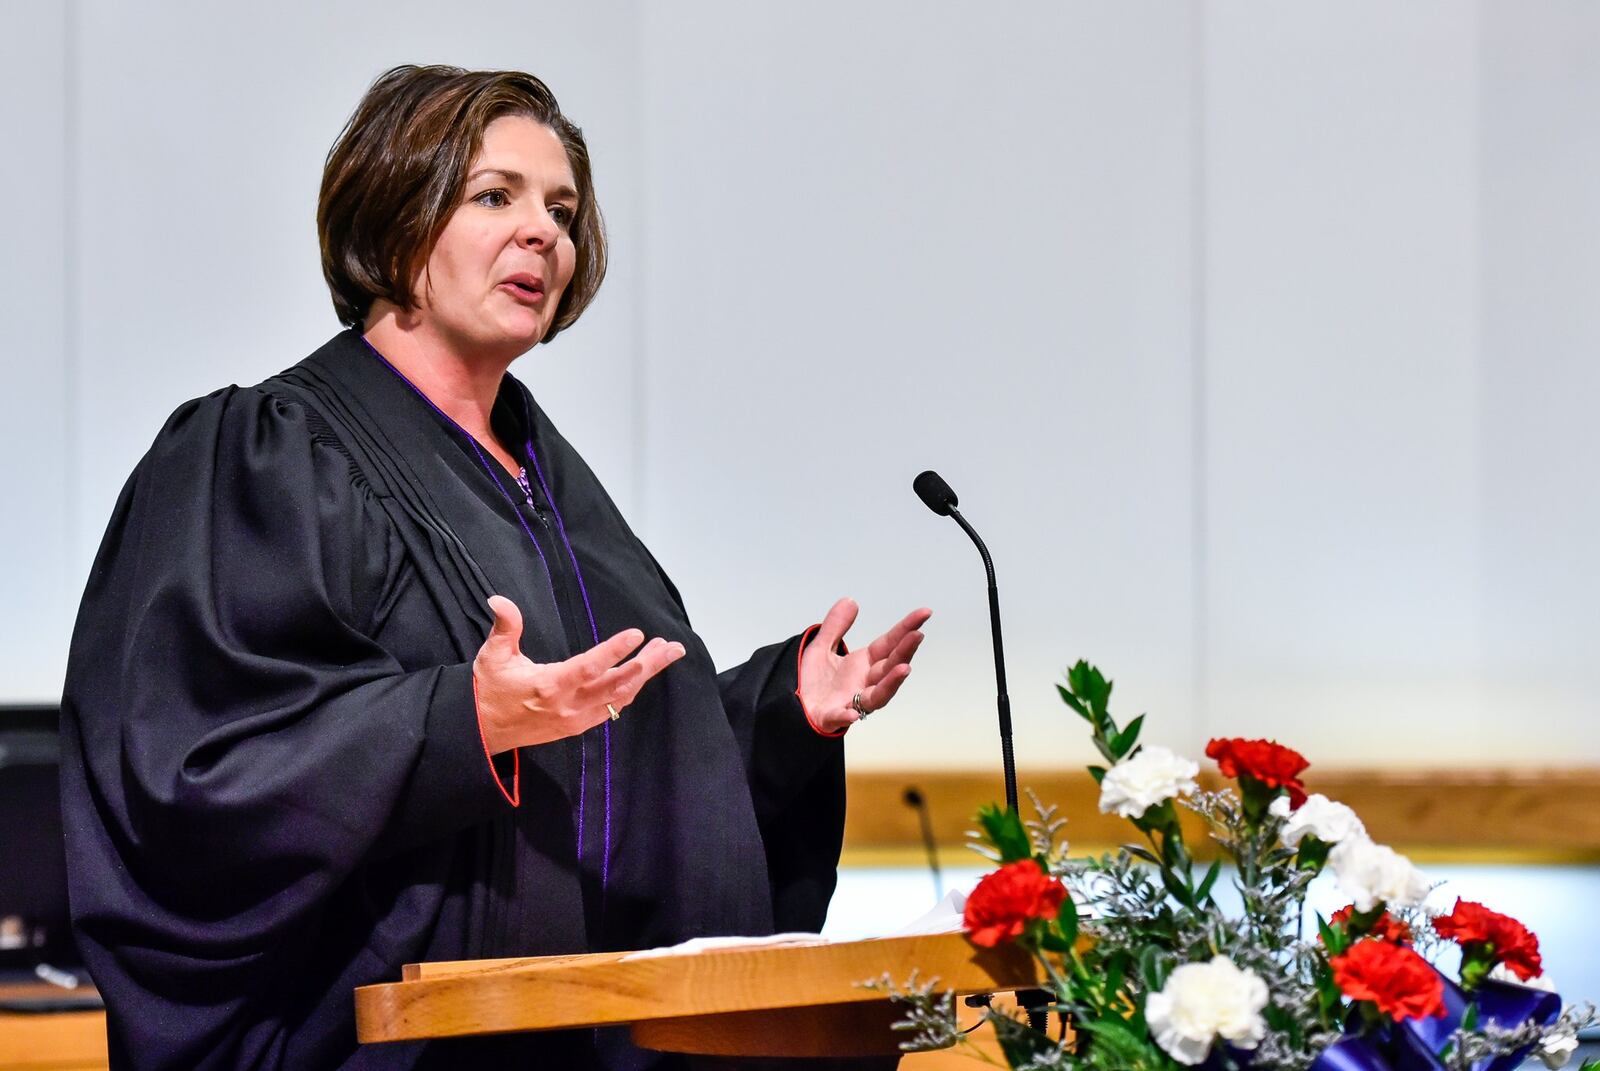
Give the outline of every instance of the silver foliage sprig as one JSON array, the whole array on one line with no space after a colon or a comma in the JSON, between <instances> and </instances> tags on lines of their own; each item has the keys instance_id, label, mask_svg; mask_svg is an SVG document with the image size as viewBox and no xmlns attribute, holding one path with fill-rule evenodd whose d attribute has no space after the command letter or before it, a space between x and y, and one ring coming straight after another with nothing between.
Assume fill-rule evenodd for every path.
<instances>
[{"instance_id":1,"label":"silver foliage sprig","mask_svg":"<svg viewBox=\"0 0 1600 1071\"><path fill-rule=\"evenodd\" d=\"M1578 1032L1595 1024L1597 1020L1596 1007L1591 1003L1565 1007L1556 1021L1548 1025L1528 1022L1511 1029L1499 1027L1491 1023L1484 1023L1470 1029L1458 1029L1451 1036L1440 1058L1449 1071L1468 1071L1481 1061L1514 1053L1526 1048L1540 1046L1548 1039L1575 1037Z\"/></svg>"},{"instance_id":2,"label":"silver foliage sprig","mask_svg":"<svg viewBox=\"0 0 1600 1071\"><path fill-rule=\"evenodd\" d=\"M1050 861L1052 873L1060 876L1057 870L1063 863L1069 847L1068 842L1060 837L1067 824L1067 817L1058 815L1059 805L1045 805L1031 788L1025 788L1024 791L1035 813L1036 818L1025 820L1024 824L1034 851Z\"/></svg>"},{"instance_id":3,"label":"silver foliage sprig","mask_svg":"<svg viewBox=\"0 0 1600 1071\"><path fill-rule=\"evenodd\" d=\"M903 1052L922 1052L948 1048L960 1042L963 1036L957 1018L954 993L938 991L939 978L935 976L923 982L914 970L905 983L896 983L887 972L879 978L859 983L862 988L882 993L904 1010L904 1018L893 1023L891 1029L911 1034L910 1038L898 1044Z\"/></svg>"}]
</instances>

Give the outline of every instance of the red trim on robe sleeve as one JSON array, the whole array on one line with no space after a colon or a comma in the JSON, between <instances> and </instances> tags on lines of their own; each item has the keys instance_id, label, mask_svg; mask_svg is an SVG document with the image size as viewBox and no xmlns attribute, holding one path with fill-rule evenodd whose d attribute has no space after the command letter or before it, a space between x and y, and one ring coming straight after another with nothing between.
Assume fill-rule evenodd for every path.
<instances>
[{"instance_id":1,"label":"red trim on robe sleeve","mask_svg":"<svg viewBox=\"0 0 1600 1071\"><path fill-rule=\"evenodd\" d=\"M520 749L512 749L513 763L511 791L507 791L505 784L494 764L494 757L490 752L483 730L481 710L478 705L478 683L474 672L472 678L474 706L478 721L479 733L490 771L502 795L513 808L520 807Z\"/></svg>"},{"instance_id":2,"label":"red trim on robe sleeve","mask_svg":"<svg viewBox=\"0 0 1600 1071\"><path fill-rule=\"evenodd\" d=\"M826 732L818 726L811 714L799 689L801 661L808 643L820 627L820 623L811 626L803 632L798 646L796 686L795 695L809 726L819 735L830 738L842 737L848 730L849 726L834 732ZM841 647L845 646L841 640Z\"/></svg>"}]
</instances>

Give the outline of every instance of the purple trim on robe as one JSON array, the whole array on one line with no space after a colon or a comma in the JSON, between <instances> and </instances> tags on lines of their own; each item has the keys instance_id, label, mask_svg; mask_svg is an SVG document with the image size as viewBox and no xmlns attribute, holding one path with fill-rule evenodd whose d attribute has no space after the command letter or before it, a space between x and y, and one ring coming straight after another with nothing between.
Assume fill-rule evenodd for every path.
<instances>
[{"instance_id":1,"label":"purple trim on robe","mask_svg":"<svg viewBox=\"0 0 1600 1071\"><path fill-rule=\"evenodd\" d=\"M560 616L560 602L554 587L553 575L542 549L520 509L494 470L494 466L489 460L475 438L439 407L364 337L360 334L361 341L377 360L407 386L449 426L457 431L471 447L481 464L510 506L521 527L534 547L543 567L553 606L559 622ZM577 823L577 858L582 859L585 797L586 766L582 737L580 737L580 794ZM589 614L592 633L594 629L593 614L585 591L584 602ZM609 798L606 818L609 831ZM580 573L579 579L580 591L584 590ZM544 484L542 473L540 479L542 488ZM558 527L561 519L557 513ZM609 855L609 835L607 841Z\"/></svg>"},{"instance_id":2,"label":"purple trim on robe","mask_svg":"<svg viewBox=\"0 0 1600 1071\"><path fill-rule=\"evenodd\" d=\"M556 520L557 529L572 565L590 626L593 644L599 645L600 637L580 565L566 532L563 518L547 483L530 435L524 445L526 457L532 464L541 488ZM611 789L612 781L612 727L609 721L603 727L604 759L603 848L601 873L602 881L602 903L608 883L612 838L611 827L612 803ZM532 430L532 416L525 410L525 422Z\"/></svg>"},{"instance_id":3,"label":"purple trim on robe","mask_svg":"<svg viewBox=\"0 0 1600 1071\"><path fill-rule=\"evenodd\" d=\"M541 547L522 513L498 476L476 439L438 406L378 351L362 334L361 339L373 356L403 382L470 445L483 467L512 509L543 565L553 604L559 619L559 601L554 588L553 575ZM563 518L551 493L530 437L525 442L525 451L556 521L556 527L573 568L590 627L592 642L597 645L600 641L597 625L581 568L566 531ZM604 770L603 845L601 867L602 897L608 886L612 835L611 822L612 800L612 730L609 720L604 726ZM584 736L580 736L580 787L577 826L577 850L580 861L583 853L586 797L586 745ZM531 414L527 412L524 398L525 423L531 427Z\"/></svg>"}]
</instances>

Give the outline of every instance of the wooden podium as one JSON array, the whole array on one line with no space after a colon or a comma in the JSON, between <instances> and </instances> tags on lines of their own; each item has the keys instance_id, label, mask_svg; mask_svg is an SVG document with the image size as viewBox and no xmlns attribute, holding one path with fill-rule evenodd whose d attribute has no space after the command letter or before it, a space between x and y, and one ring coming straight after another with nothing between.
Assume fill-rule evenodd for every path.
<instances>
[{"instance_id":1,"label":"wooden podium","mask_svg":"<svg viewBox=\"0 0 1600 1071\"><path fill-rule=\"evenodd\" d=\"M960 994L1027 988L1040 982L1035 962L1019 948L975 949L960 932L798 946L751 946L632 960L620 953L408 965L400 982L358 988L355 995L358 1040L369 1043L494 1033L629 1025L636 1044L646 1048L705 1055L759 1057L855 1057L896 1054L904 1035L889 1029L904 1013L881 994L858 984L885 976L902 985L915 971L921 979L939 978L939 989Z\"/></svg>"}]
</instances>

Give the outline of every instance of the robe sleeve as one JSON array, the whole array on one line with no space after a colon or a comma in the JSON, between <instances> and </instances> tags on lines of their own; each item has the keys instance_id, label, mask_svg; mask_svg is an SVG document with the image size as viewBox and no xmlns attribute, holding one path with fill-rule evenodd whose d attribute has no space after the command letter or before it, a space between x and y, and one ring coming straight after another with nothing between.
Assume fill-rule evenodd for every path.
<instances>
[{"instance_id":1,"label":"robe sleeve","mask_svg":"<svg viewBox=\"0 0 1600 1071\"><path fill-rule=\"evenodd\" d=\"M368 636L406 562L381 508L342 452L312 436L301 406L263 391L230 388L178 410L124 489L90 578L75 630L64 702L82 770L83 789L66 800L69 822L98 832L75 837L85 879L72 890L84 923L154 928L151 938L214 942L230 955L259 953L300 926L357 865L455 832L508 806L479 734L469 663L406 670Z\"/></svg>"},{"instance_id":2,"label":"robe sleeve","mask_svg":"<svg viewBox=\"0 0 1600 1071\"><path fill-rule=\"evenodd\" d=\"M846 810L846 789L843 734L823 734L813 727L798 695L799 657L817 625L785 641L756 650L744 663L719 673L717 681L724 708L742 755L765 854L777 932L817 932L822 928L836 883ZM687 620L687 608L675 584L652 555L657 574Z\"/></svg>"},{"instance_id":3,"label":"robe sleeve","mask_svg":"<svg viewBox=\"0 0 1600 1071\"><path fill-rule=\"evenodd\" d=\"M718 675L723 703L745 755L750 787L767 859L777 931L820 931L836 881L846 806L843 739L822 734L812 727L797 694L799 656L813 629L786 642L758 649L746 662Z\"/></svg>"}]
</instances>

